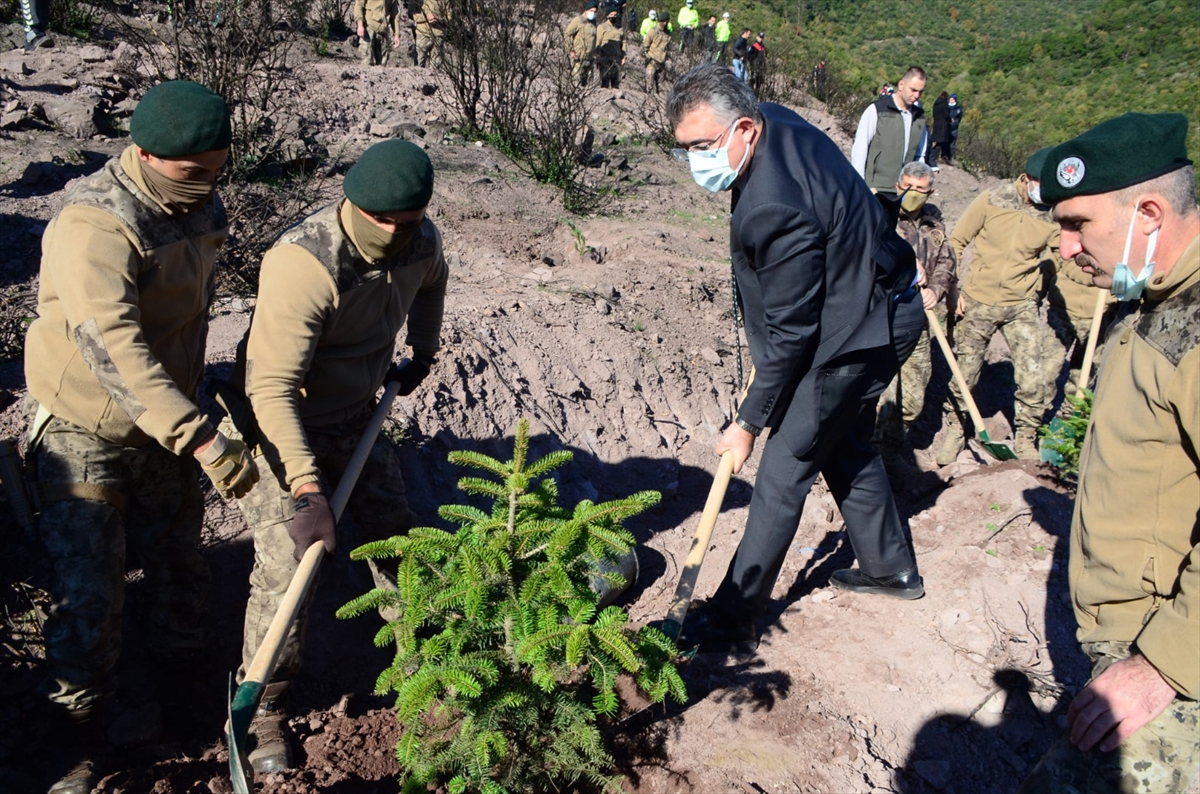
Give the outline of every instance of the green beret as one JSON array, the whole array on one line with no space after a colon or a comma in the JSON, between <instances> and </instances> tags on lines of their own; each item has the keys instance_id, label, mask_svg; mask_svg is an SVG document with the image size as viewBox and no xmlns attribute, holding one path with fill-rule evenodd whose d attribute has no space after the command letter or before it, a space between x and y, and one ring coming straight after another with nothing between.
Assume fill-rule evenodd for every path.
<instances>
[{"instance_id":1,"label":"green beret","mask_svg":"<svg viewBox=\"0 0 1200 794\"><path fill-rule=\"evenodd\" d=\"M392 139L373 145L364 153L346 175L343 186L345 195L354 205L367 212L394 212L420 209L427 206L432 196L434 176L432 164L428 156L421 148L406 140Z\"/></svg>"},{"instance_id":2,"label":"green beret","mask_svg":"<svg viewBox=\"0 0 1200 794\"><path fill-rule=\"evenodd\" d=\"M598 0L589 0L585 5L585 10L589 10L598 8Z\"/></svg>"},{"instance_id":3,"label":"green beret","mask_svg":"<svg viewBox=\"0 0 1200 794\"><path fill-rule=\"evenodd\" d=\"M1101 123L1080 135L1052 148L1040 173L1041 195L1046 204L1053 204L1076 196L1100 194L1120 190L1152 179L1191 164L1186 151L1187 119L1183 114L1148 114L1128 113Z\"/></svg>"},{"instance_id":4,"label":"green beret","mask_svg":"<svg viewBox=\"0 0 1200 794\"><path fill-rule=\"evenodd\" d=\"M1024 173L1035 180L1039 180L1042 169L1049 153L1052 147L1046 147L1039 150L1029 157L1025 166Z\"/></svg>"},{"instance_id":5,"label":"green beret","mask_svg":"<svg viewBox=\"0 0 1200 794\"><path fill-rule=\"evenodd\" d=\"M135 144L146 151L160 157L177 157L202 153L229 147L232 139L231 116L223 98L196 82L180 80L160 83L149 90L137 105L130 123L130 134Z\"/></svg>"}]
</instances>

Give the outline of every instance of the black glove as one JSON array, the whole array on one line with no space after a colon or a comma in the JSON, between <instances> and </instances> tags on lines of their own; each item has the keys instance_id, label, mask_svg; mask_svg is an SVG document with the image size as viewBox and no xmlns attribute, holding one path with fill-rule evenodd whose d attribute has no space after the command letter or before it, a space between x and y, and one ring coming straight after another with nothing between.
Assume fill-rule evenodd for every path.
<instances>
[{"instance_id":1,"label":"black glove","mask_svg":"<svg viewBox=\"0 0 1200 794\"><path fill-rule=\"evenodd\" d=\"M335 533L336 521L326 496L318 491L301 495L296 500L296 512L287 532L295 544L294 557L299 562L308 548L318 541L323 543L327 552L332 553L335 548Z\"/></svg>"},{"instance_id":2,"label":"black glove","mask_svg":"<svg viewBox=\"0 0 1200 794\"><path fill-rule=\"evenodd\" d=\"M436 359L430 356L416 354L412 360L406 359L397 364L392 364L385 377L385 383L397 382L400 384L399 395L404 396L411 394L417 387L430 373L432 365L436 363Z\"/></svg>"}]
</instances>

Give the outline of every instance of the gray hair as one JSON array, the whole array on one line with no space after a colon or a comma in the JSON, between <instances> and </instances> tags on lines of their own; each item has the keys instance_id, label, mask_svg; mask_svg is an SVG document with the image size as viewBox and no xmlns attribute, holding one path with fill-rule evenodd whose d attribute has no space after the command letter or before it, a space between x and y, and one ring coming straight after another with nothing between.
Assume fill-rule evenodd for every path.
<instances>
[{"instance_id":1,"label":"gray hair","mask_svg":"<svg viewBox=\"0 0 1200 794\"><path fill-rule=\"evenodd\" d=\"M931 187L934 179L934 173L931 167L925 163L920 161L913 161L904 165L897 179L897 184L902 181L905 176L909 176L918 179L929 179Z\"/></svg>"},{"instance_id":2,"label":"gray hair","mask_svg":"<svg viewBox=\"0 0 1200 794\"><path fill-rule=\"evenodd\" d=\"M718 63L709 63L693 67L675 82L666 101L667 119L672 128L676 127L685 116L700 106L709 106L718 120L731 124L738 118L749 117L756 122L761 121L757 98L751 88L735 76L729 68Z\"/></svg>"},{"instance_id":3,"label":"gray hair","mask_svg":"<svg viewBox=\"0 0 1200 794\"><path fill-rule=\"evenodd\" d=\"M1134 201L1137 196L1149 193L1156 193L1162 196L1176 213L1184 218L1190 217L1197 212L1197 198L1194 166L1188 165L1165 174L1114 192L1113 197L1118 204L1125 205Z\"/></svg>"}]
</instances>

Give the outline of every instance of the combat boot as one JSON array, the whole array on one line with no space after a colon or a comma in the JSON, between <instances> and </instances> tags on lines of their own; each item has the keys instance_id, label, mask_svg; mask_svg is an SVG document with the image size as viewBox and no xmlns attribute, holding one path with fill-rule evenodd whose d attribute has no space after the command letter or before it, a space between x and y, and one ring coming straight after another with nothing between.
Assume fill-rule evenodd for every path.
<instances>
[{"instance_id":1,"label":"combat boot","mask_svg":"<svg viewBox=\"0 0 1200 794\"><path fill-rule=\"evenodd\" d=\"M90 794L99 779L99 767L103 760L104 736L102 721L92 711L73 711L60 728L57 742L70 753L74 763L48 790L48 794Z\"/></svg>"},{"instance_id":2,"label":"combat boot","mask_svg":"<svg viewBox=\"0 0 1200 794\"><path fill-rule=\"evenodd\" d=\"M249 746L248 760L256 772L265 773L285 771L292 768L292 757L287 735L286 716L281 703L282 696L288 685L286 681L269 684L265 689L261 702L248 728Z\"/></svg>"},{"instance_id":3,"label":"combat boot","mask_svg":"<svg viewBox=\"0 0 1200 794\"><path fill-rule=\"evenodd\" d=\"M965 446L965 438L962 426L955 420L951 418L946 421L947 426L945 438L943 444L936 457L936 463L940 466L948 466L954 463Z\"/></svg>"},{"instance_id":4,"label":"combat boot","mask_svg":"<svg viewBox=\"0 0 1200 794\"><path fill-rule=\"evenodd\" d=\"M1037 435L1035 431L1022 429L1017 431L1015 439L1014 453L1021 460L1029 460L1040 461L1040 453L1037 446Z\"/></svg>"}]
</instances>

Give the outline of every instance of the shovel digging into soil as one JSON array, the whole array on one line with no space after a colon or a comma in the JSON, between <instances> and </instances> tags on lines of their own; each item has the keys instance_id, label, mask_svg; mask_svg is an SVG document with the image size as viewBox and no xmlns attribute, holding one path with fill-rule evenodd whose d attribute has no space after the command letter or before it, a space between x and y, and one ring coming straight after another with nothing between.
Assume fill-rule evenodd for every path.
<instances>
[{"instance_id":1,"label":"shovel digging into soil","mask_svg":"<svg viewBox=\"0 0 1200 794\"><path fill-rule=\"evenodd\" d=\"M732 476L734 456L732 451L727 451L722 456L705 504L701 518L675 592L671 606L660 628L673 642L678 640L692 600L696 583ZM621 687L625 705L631 711L619 721L624 723L644 712L652 705L631 684ZM681 666L686 666L697 653L699 647L693 647L683 651L681 655Z\"/></svg>"},{"instance_id":2,"label":"shovel digging into soil","mask_svg":"<svg viewBox=\"0 0 1200 794\"><path fill-rule=\"evenodd\" d=\"M229 751L230 774L236 794L253 794L253 773L245 754L245 749L248 727L275 669L285 638L307 596L325 553L323 542L317 542L307 549L258 650L241 683L234 692L231 678L226 735ZM347 466L330 503L335 519L340 518L380 430L400 387L397 381L388 384Z\"/></svg>"},{"instance_id":3,"label":"shovel digging into soil","mask_svg":"<svg viewBox=\"0 0 1200 794\"><path fill-rule=\"evenodd\" d=\"M934 333L966 403L968 411L976 430L980 443L991 456L1000 461L1016 460L1018 455L1005 443L991 441L972 395L938 320L931 310L925 309L930 330Z\"/></svg>"}]
</instances>

